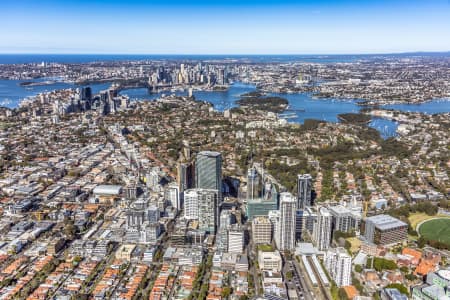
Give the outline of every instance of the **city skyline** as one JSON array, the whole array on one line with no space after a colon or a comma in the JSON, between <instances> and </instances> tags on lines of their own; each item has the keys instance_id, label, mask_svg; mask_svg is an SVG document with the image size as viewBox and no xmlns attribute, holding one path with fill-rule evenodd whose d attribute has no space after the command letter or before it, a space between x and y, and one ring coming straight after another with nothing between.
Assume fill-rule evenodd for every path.
<instances>
[{"instance_id":1,"label":"city skyline","mask_svg":"<svg viewBox=\"0 0 450 300\"><path fill-rule=\"evenodd\" d=\"M0 299L223 300L338 300L353 299L414 300L447 299L450 294L450 92L450 0L340 0L194 0L165 2L161 0L3 0L0 12L0 284Z\"/></svg>"},{"instance_id":2,"label":"city skyline","mask_svg":"<svg viewBox=\"0 0 450 300\"><path fill-rule=\"evenodd\" d=\"M129 1L125 6L118 1L58 1L46 0L39 3L4 1L1 15L0 26L10 29L3 32L0 44L0 53L119 54L309 54L357 54L413 52L420 51L441 52L450 51L450 40L445 38L450 24L450 6L448 1L368 1L362 4L356 4L351 1L258 1L222 1L211 3L200 0L185 2L173 1L169 4L158 1L147 2L137 0Z\"/></svg>"}]
</instances>

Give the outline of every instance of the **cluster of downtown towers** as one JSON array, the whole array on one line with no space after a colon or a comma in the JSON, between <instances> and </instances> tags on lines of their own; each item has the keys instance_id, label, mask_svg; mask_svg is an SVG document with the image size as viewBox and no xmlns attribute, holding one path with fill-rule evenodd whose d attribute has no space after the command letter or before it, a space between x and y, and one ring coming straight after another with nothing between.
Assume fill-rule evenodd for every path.
<instances>
[{"instance_id":1,"label":"cluster of downtown towers","mask_svg":"<svg viewBox=\"0 0 450 300\"><path fill-rule=\"evenodd\" d=\"M278 249L288 251L294 250L296 241L301 239L302 232L308 228L313 234L313 239L320 250L328 248L331 235L331 215L319 210L318 215L313 218L304 218L308 213L308 209L313 205L312 177L308 174L298 175L298 183L297 198L288 192L277 192L274 184L264 178L264 174L258 174L257 169L252 166L248 171L246 196L244 201L246 216L250 222L259 216L268 218L271 227L269 240L274 239ZM210 151L202 151L197 154L194 168L188 164L180 164L178 170L178 185L183 198L185 220L198 221L198 229L210 233L214 234L220 226L220 210L223 202L222 169L222 153ZM195 177L195 188L188 188L194 185L192 181Z\"/></svg>"}]
</instances>

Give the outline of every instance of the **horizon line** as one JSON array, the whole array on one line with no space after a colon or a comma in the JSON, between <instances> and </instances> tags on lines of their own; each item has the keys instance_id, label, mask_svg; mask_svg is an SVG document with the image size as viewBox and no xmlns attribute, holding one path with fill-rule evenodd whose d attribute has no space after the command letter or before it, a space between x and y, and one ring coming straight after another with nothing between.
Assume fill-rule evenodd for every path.
<instances>
[{"instance_id":1,"label":"horizon line","mask_svg":"<svg viewBox=\"0 0 450 300\"><path fill-rule=\"evenodd\" d=\"M234 56L303 56L332 56L355 55L383 55L406 54L433 54L450 53L450 50L444 50L440 51L415 51L381 52L370 52L328 53L109 53L93 52L89 53L85 52L70 52L66 53L56 52L15 52L0 52L0 55L139 55L172 56L227 56L225 55Z\"/></svg>"}]
</instances>

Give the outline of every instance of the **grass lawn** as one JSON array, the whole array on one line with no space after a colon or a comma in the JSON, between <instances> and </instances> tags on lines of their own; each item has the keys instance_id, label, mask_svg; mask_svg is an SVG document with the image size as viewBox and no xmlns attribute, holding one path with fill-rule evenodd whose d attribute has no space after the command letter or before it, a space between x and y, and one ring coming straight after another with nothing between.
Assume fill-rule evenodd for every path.
<instances>
[{"instance_id":1,"label":"grass lawn","mask_svg":"<svg viewBox=\"0 0 450 300\"><path fill-rule=\"evenodd\" d=\"M348 240L351 244L350 252L351 251L353 253L358 252L360 248L361 244L361 242L358 238L354 237L350 237L352 238L347 238L347 242Z\"/></svg>"},{"instance_id":2,"label":"grass lawn","mask_svg":"<svg viewBox=\"0 0 450 300\"><path fill-rule=\"evenodd\" d=\"M436 219L428 221L424 223L420 226L419 231L420 235L432 240L436 240L450 245L450 218L444 218L442 219Z\"/></svg>"},{"instance_id":3,"label":"grass lawn","mask_svg":"<svg viewBox=\"0 0 450 300\"><path fill-rule=\"evenodd\" d=\"M270 252L274 251L273 247L270 245L258 245L258 250L265 252Z\"/></svg>"},{"instance_id":4,"label":"grass lawn","mask_svg":"<svg viewBox=\"0 0 450 300\"><path fill-rule=\"evenodd\" d=\"M408 218L408 219L411 224L412 228L416 229L417 225L421 222L426 220L436 218L436 217L449 218L449 217L444 215L440 215L430 216L424 213L412 213Z\"/></svg>"}]
</instances>

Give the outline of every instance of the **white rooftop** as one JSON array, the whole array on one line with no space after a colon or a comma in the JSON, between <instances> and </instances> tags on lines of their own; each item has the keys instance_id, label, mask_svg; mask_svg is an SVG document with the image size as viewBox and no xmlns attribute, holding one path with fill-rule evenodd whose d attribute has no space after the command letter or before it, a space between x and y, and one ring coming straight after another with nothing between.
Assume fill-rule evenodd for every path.
<instances>
[{"instance_id":1,"label":"white rooftop","mask_svg":"<svg viewBox=\"0 0 450 300\"><path fill-rule=\"evenodd\" d=\"M122 187L118 185L99 185L94 188L93 193L95 194L112 195L116 195L120 194Z\"/></svg>"},{"instance_id":2,"label":"white rooftop","mask_svg":"<svg viewBox=\"0 0 450 300\"><path fill-rule=\"evenodd\" d=\"M371 216L373 217L369 217L366 219L366 223L368 221L372 222L375 226L377 228L383 230L395 227L403 226L407 226L407 224L391 216L382 214L381 215Z\"/></svg>"}]
</instances>

